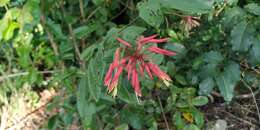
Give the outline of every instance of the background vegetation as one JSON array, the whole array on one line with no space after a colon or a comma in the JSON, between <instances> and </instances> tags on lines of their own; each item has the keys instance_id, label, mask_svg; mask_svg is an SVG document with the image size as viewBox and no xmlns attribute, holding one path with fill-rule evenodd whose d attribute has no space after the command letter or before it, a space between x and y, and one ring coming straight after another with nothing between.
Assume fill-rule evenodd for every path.
<instances>
[{"instance_id":1,"label":"background vegetation","mask_svg":"<svg viewBox=\"0 0 260 130\"><path fill-rule=\"evenodd\" d=\"M209 115L205 115L209 109L226 106L242 111L242 107L238 107L232 104L238 102L243 105L250 102L252 113L245 115L251 119L241 117L237 127L243 123L246 128L259 128L260 116L257 104L259 104L260 76L260 6L259 0L0 0L0 85L1 129L10 128L25 117L18 117L23 114L22 108L27 104L31 108L37 108L41 98L40 93L45 90L55 91L51 99L43 106L47 107L46 111L52 111L46 122L40 127L50 129L72 129L72 125L78 129L115 129L119 130L132 129L145 129L154 130L161 129L194 130L205 129L212 120ZM103 85L104 75L113 59L115 49L121 46L114 37L120 37L129 42L134 43L135 39L141 35L148 36L152 34L158 34L162 37L170 37L169 43L160 44L160 47L176 52L176 56L168 57L153 55L154 60L160 67L170 75L173 81L168 88L159 80L150 80L146 78L141 78L142 97L137 98L128 81L122 75L118 88L118 94L115 99L107 93L107 88Z\"/></svg>"}]
</instances>

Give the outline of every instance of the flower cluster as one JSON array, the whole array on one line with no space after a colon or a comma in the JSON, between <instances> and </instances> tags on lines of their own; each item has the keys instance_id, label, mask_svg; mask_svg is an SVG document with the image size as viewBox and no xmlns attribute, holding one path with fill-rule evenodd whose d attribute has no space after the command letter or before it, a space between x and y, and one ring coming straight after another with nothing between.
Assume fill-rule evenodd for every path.
<instances>
[{"instance_id":1,"label":"flower cluster","mask_svg":"<svg viewBox=\"0 0 260 130\"><path fill-rule=\"evenodd\" d=\"M145 37L142 36L138 38L137 37L136 46L134 49L131 44L124 40L120 38L116 38L119 42L125 46L126 46L125 50L127 51L133 49L131 50L135 50L131 53L126 53L124 57L121 58L121 52L123 48L118 48L115 53L113 62L110 65L105 77L104 81L104 85L108 87L108 91L109 93L113 92L113 96L116 96L117 91L117 87L120 75L122 74L123 70L127 71L127 77L130 82L131 79L131 84L137 96L142 96L141 92L139 80L139 75L144 76L145 71L146 73L152 81L153 80L153 76L156 76L161 80L168 86L169 86L169 81L171 81L171 78L164 72L160 69L158 65L154 64L150 57L144 53L144 51L148 51L153 53L164 54L162 55L173 56L177 53L166 50L159 48L156 46L151 46L147 48L143 48L147 44L159 43L163 43L168 40L167 38L161 39L157 39L155 38L159 35L151 35L153 36Z\"/></svg>"}]
</instances>

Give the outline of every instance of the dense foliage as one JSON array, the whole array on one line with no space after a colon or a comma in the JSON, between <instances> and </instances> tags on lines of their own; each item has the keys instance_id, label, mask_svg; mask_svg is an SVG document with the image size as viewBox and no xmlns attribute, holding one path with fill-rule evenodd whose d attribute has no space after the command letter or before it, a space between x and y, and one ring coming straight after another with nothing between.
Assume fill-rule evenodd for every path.
<instances>
[{"instance_id":1,"label":"dense foliage","mask_svg":"<svg viewBox=\"0 0 260 130\"><path fill-rule=\"evenodd\" d=\"M227 103L231 102L236 96L253 91L257 93L260 88L260 2L256 0L130 0L0 0L0 63L0 106L8 105L15 108L16 101L10 98L22 89L28 90L25 95L37 101L37 92L46 89L55 88L59 93L48 106L50 110L56 108L62 109L59 113L49 119L48 123L44 127L51 129L67 129L75 121L79 122L82 129L113 129L122 130L127 128L156 130L161 129L194 130L203 129L205 123L203 114L199 108L209 102L208 97L212 97L212 93L221 95ZM176 56L164 56L153 53L149 54L150 59L173 79L168 87L158 78L150 79L147 72L139 78L142 96L135 93L124 70L119 78L117 89L117 95L114 99L108 92L104 82L105 74L109 68L109 64L113 63L115 49L126 47L117 41L118 36L133 46L137 38L149 36L157 33L159 38L168 38L167 43L152 44L161 48L176 53Z\"/></svg>"}]
</instances>

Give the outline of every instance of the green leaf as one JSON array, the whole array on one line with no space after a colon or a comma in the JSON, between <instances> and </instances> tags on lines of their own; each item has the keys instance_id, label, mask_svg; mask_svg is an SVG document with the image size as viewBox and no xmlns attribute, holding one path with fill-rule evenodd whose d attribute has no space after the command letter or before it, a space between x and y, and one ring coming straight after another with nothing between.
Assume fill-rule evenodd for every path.
<instances>
[{"instance_id":1,"label":"green leaf","mask_svg":"<svg viewBox=\"0 0 260 130\"><path fill-rule=\"evenodd\" d=\"M77 27L79 28L74 29L74 32L77 39L85 38L89 36L92 32L94 32L96 28L95 24L92 25L84 26Z\"/></svg>"},{"instance_id":2,"label":"green leaf","mask_svg":"<svg viewBox=\"0 0 260 130\"><path fill-rule=\"evenodd\" d=\"M248 51L249 48L252 43L252 41L254 37L254 32L255 32L254 28L251 27L253 26L249 26L249 24L247 22L243 21L241 22L232 29L231 34L231 38L232 50L237 51L245 52Z\"/></svg>"},{"instance_id":3,"label":"green leaf","mask_svg":"<svg viewBox=\"0 0 260 130\"><path fill-rule=\"evenodd\" d=\"M215 64L217 64L223 60L223 56L221 55L222 54L216 51L211 51L209 52L204 54L204 60L203 58L204 62Z\"/></svg>"},{"instance_id":4,"label":"green leaf","mask_svg":"<svg viewBox=\"0 0 260 130\"><path fill-rule=\"evenodd\" d=\"M248 12L249 12L259 16L260 14L260 6L256 3L251 3L247 5L244 7Z\"/></svg>"},{"instance_id":5,"label":"green leaf","mask_svg":"<svg viewBox=\"0 0 260 130\"><path fill-rule=\"evenodd\" d=\"M160 8L160 2L157 0L149 0L147 1L139 2L137 6L139 11L139 16L148 24L154 27L158 27L157 28L162 24L164 19L163 20L163 15Z\"/></svg>"},{"instance_id":6,"label":"green leaf","mask_svg":"<svg viewBox=\"0 0 260 130\"><path fill-rule=\"evenodd\" d=\"M233 97L234 93L234 89L236 84L240 79L240 72L239 65L235 63L231 63L226 67L225 68L225 69L223 73L219 75L216 79L216 82L220 91L222 96L223 96L226 101L231 101Z\"/></svg>"},{"instance_id":7,"label":"green leaf","mask_svg":"<svg viewBox=\"0 0 260 130\"><path fill-rule=\"evenodd\" d=\"M250 51L250 58L249 59L251 64L255 65L259 65L260 63L260 50L259 52L260 48L260 40L255 40L255 41Z\"/></svg>"},{"instance_id":8,"label":"green leaf","mask_svg":"<svg viewBox=\"0 0 260 130\"><path fill-rule=\"evenodd\" d=\"M178 130L182 130L185 125L185 123L181 116L181 113L180 112L176 112L173 116L173 124L175 124L175 126L176 126Z\"/></svg>"},{"instance_id":9,"label":"green leaf","mask_svg":"<svg viewBox=\"0 0 260 130\"><path fill-rule=\"evenodd\" d=\"M130 26L126 28L120 33L122 33L122 37L121 38L127 41L134 46L137 38L141 36L141 34L147 29L142 27L136 26Z\"/></svg>"},{"instance_id":10,"label":"green leaf","mask_svg":"<svg viewBox=\"0 0 260 130\"><path fill-rule=\"evenodd\" d=\"M87 72L87 81L88 85L87 86L91 96L95 101L98 101L99 97L100 99L101 91L101 87L102 87L101 83L103 83L101 79L97 76L100 76L98 71L96 70L99 70L99 66L98 68L96 61L95 63L95 59L91 59L93 60L90 60L89 66ZM94 75L95 74L97 75Z\"/></svg>"},{"instance_id":11,"label":"green leaf","mask_svg":"<svg viewBox=\"0 0 260 130\"><path fill-rule=\"evenodd\" d=\"M204 96L198 96L194 98L193 97L192 102L191 100L192 105L197 106L202 106L207 104L208 102L208 98Z\"/></svg>"},{"instance_id":12,"label":"green leaf","mask_svg":"<svg viewBox=\"0 0 260 130\"><path fill-rule=\"evenodd\" d=\"M182 85L187 85L187 81L186 81L185 77L184 77L181 75L176 75L175 77L176 81Z\"/></svg>"},{"instance_id":13,"label":"green leaf","mask_svg":"<svg viewBox=\"0 0 260 130\"><path fill-rule=\"evenodd\" d=\"M210 94L211 90L212 91L215 84L214 80L210 77L209 77L205 79L199 84L199 94L202 95L206 95Z\"/></svg>"},{"instance_id":14,"label":"green leaf","mask_svg":"<svg viewBox=\"0 0 260 130\"><path fill-rule=\"evenodd\" d=\"M214 1L212 0L206 0L208 1L202 0L160 0L161 3L163 7L168 8L176 9L182 11L194 13L206 13L210 12L213 7L213 5Z\"/></svg>"},{"instance_id":15,"label":"green leaf","mask_svg":"<svg viewBox=\"0 0 260 130\"><path fill-rule=\"evenodd\" d=\"M193 124L188 124L190 125L186 125L183 129L184 130L199 130L198 126L197 126Z\"/></svg>"},{"instance_id":16,"label":"green leaf","mask_svg":"<svg viewBox=\"0 0 260 130\"><path fill-rule=\"evenodd\" d=\"M18 28L19 27L18 23L14 22L10 22L12 23L9 23L8 27L3 34L4 41L5 39L6 41L12 38L14 33L14 30Z\"/></svg>"},{"instance_id":17,"label":"green leaf","mask_svg":"<svg viewBox=\"0 0 260 130\"><path fill-rule=\"evenodd\" d=\"M241 21L245 15L246 14L243 9L242 9L238 7L232 7L234 8L229 8L225 10L225 12L224 16L222 20L225 28L229 28L233 27L233 26Z\"/></svg>"},{"instance_id":18,"label":"green leaf","mask_svg":"<svg viewBox=\"0 0 260 130\"><path fill-rule=\"evenodd\" d=\"M181 59L185 57L187 52L187 50L185 46L179 43L167 43L164 48L167 50L171 50L170 51L176 52L176 55L171 57L171 58L176 59Z\"/></svg>"},{"instance_id":19,"label":"green leaf","mask_svg":"<svg viewBox=\"0 0 260 130\"><path fill-rule=\"evenodd\" d=\"M92 57L94 53L95 49L97 49L97 44L94 44L88 47L84 50L83 51L81 54L81 58L85 60L86 61L90 60Z\"/></svg>"},{"instance_id":20,"label":"green leaf","mask_svg":"<svg viewBox=\"0 0 260 130\"><path fill-rule=\"evenodd\" d=\"M205 121L204 120L203 114L198 110L195 108L193 109L192 110L192 115L194 119L196 124L198 125L196 126L203 127Z\"/></svg>"},{"instance_id":21,"label":"green leaf","mask_svg":"<svg viewBox=\"0 0 260 130\"><path fill-rule=\"evenodd\" d=\"M115 130L128 130L129 128L127 124L121 124L121 125L116 127Z\"/></svg>"},{"instance_id":22,"label":"green leaf","mask_svg":"<svg viewBox=\"0 0 260 130\"><path fill-rule=\"evenodd\" d=\"M1 0L0 3L0 7L2 7L9 3L10 0Z\"/></svg>"}]
</instances>

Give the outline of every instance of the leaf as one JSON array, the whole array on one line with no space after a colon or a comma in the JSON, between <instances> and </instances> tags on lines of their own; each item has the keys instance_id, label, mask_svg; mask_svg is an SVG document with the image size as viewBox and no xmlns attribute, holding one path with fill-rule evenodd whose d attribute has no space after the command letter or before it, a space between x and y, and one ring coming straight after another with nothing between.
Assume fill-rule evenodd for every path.
<instances>
[{"instance_id":1,"label":"leaf","mask_svg":"<svg viewBox=\"0 0 260 130\"><path fill-rule=\"evenodd\" d=\"M259 65L260 63L260 50L259 52L260 48L260 40L255 40L255 41L250 51L250 58L249 59L251 64L255 65Z\"/></svg>"},{"instance_id":2,"label":"leaf","mask_svg":"<svg viewBox=\"0 0 260 130\"><path fill-rule=\"evenodd\" d=\"M0 3L0 7L2 7L9 3L11 1L9 0L1 0Z\"/></svg>"},{"instance_id":3,"label":"leaf","mask_svg":"<svg viewBox=\"0 0 260 130\"><path fill-rule=\"evenodd\" d=\"M126 28L122 31L122 36L121 38L127 41L134 46L137 38L141 36L140 35L147 29L142 27L136 26L130 26ZM119 46L119 43L118 44Z\"/></svg>"},{"instance_id":4,"label":"leaf","mask_svg":"<svg viewBox=\"0 0 260 130\"><path fill-rule=\"evenodd\" d=\"M216 79L216 82L220 91L222 96L223 96L226 101L231 101L233 97L234 93L234 89L236 84L240 79L240 72L239 65L235 63L231 63L226 67L225 68L225 69L223 73L219 75Z\"/></svg>"},{"instance_id":5,"label":"leaf","mask_svg":"<svg viewBox=\"0 0 260 130\"><path fill-rule=\"evenodd\" d=\"M121 125L116 127L115 130L129 130L129 128L127 124L121 124Z\"/></svg>"},{"instance_id":6,"label":"leaf","mask_svg":"<svg viewBox=\"0 0 260 130\"><path fill-rule=\"evenodd\" d=\"M234 8L229 8L225 10L225 12L224 16L222 20L225 28L230 28L232 27L241 21L245 15L246 14L243 9L242 9L238 7L232 7Z\"/></svg>"},{"instance_id":7,"label":"leaf","mask_svg":"<svg viewBox=\"0 0 260 130\"><path fill-rule=\"evenodd\" d=\"M184 130L199 130L199 129L196 125L192 124L188 124L190 125L186 125L183 129Z\"/></svg>"},{"instance_id":8,"label":"leaf","mask_svg":"<svg viewBox=\"0 0 260 130\"><path fill-rule=\"evenodd\" d=\"M181 116L181 113L177 111L173 116L173 124L175 124L178 130L184 129L183 128L185 125L185 123Z\"/></svg>"},{"instance_id":9,"label":"leaf","mask_svg":"<svg viewBox=\"0 0 260 130\"><path fill-rule=\"evenodd\" d=\"M175 56L171 56L171 58L179 60L177 59L181 59L185 57L187 52L187 50L185 46L179 43L167 43L164 48L167 50L169 50L177 53L176 54Z\"/></svg>"},{"instance_id":10,"label":"leaf","mask_svg":"<svg viewBox=\"0 0 260 130\"><path fill-rule=\"evenodd\" d=\"M259 16L260 14L260 6L256 3L251 3L247 5L244 7L248 12L249 12Z\"/></svg>"},{"instance_id":11,"label":"leaf","mask_svg":"<svg viewBox=\"0 0 260 130\"><path fill-rule=\"evenodd\" d=\"M10 40L13 36L15 28L16 30L19 26L18 23L14 22L10 22L12 23L9 23L8 28L4 31L3 35L3 39L7 41L8 40Z\"/></svg>"},{"instance_id":12,"label":"leaf","mask_svg":"<svg viewBox=\"0 0 260 130\"><path fill-rule=\"evenodd\" d=\"M53 33L56 38L60 40L65 40L67 37L63 34L60 24L53 23L55 22L53 21L49 19L48 18L46 25L47 23L48 27L52 33Z\"/></svg>"},{"instance_id":13,"label":"leaf","mask_svg":"<svg viewBox=\"0 0 260 130\"><path fill-rule=\"evenodd\" d=\"M214 80L210 77L209 77L205 79L199 84L199 94L202 95L206 95L210 94L211 90L212 91L215 84Z\"/></svg>"},{"instance_id":14,"label":"leaf","mask_svg":"<svg viewBox=\"0 0 260 130\"><path fill-rule=\"evenodd\" d=\"M188 112L189 113L184 113L182 114L185 120L190 123L193 123L194 121L192 114Z\"/></svg>"},{"instance_id":15,"label":"leaf","mask_svg":"<svg viewBox=\"0 0 260 130\"><path fill-rule=\"evenodd\" d=\"M182 85L187 85L187 81L186 81L185 77L184 77L181 75L176 75L175 77L176 81Z\"/></svg>"},{"instance_id":16,"label":"leaf","mask_svg":"<svg viewBox=\"0 0 260 130\"><path fill-rule=\"evenodd\" d=\"M223 60L223 56L221 55L222 54L216 51L211 51L209 52L204 54L204 60L203 58L204 62L215 64L217 64Z\"/></svg>"},{"instance_id":17,"label":"leaf","mask_svg":"<svg viewBox=\"0 0 260 130\"><path fill-rule=\"evenodd\" d=\"M196 126L203 127L205 121L204 120L203 114L198 110L195 108L193 109L192 110L192 114L196 124L198 125Z\"/></svg>"},{"instance_id":18,"label":"leaf","mask_svg":"<svg viewBox=\"0 0 260 130\"><path fill-rule=\"evenodd\" d=\"M160 8L160 2L157 0L149 0L147 1L139 2L137 6L137 7L139 11L139 16L148 24L152 26L157 28L162 24L164 19L163 20L163 15Z\"/></svg>"},{"instance_id":19,"label":"leaf","mask_svg":"<svg viewBox=\"0 0 260 130\"><path fill-rule=\"evenodd\" d=\"M249 25L247 22L243 21L241 22L232 29L231 34L231 38L232 50L237 51L244 52L248 51L249 48L252 43L253 37L254 39L254 34L255 30L250 26Z\"/></svg>"},{"instance_id":20,"label":"leaf","mask_svg":"<svg viewBox=\"0 0 260 130\"><path fill-rule=\"evenodd\" d=\"M208 102L208 98L204 96L198 96L194 98L193 97L192 102L191 100L192 105L197 106L202 106L207 104Z\"/></svg>"},{"instance_id":21,"label":"leaf","mask_svg":"<svg viewBox=\"0 0 260 130\"><path fill-rule=\"evenodd\" d=\"M75 35L77 39L85 38L89 36L92 32L94 32L96 28L95 24L91 24L93 25L83 26L81 26L75 29L74 30Z\"/></svg>"},{"instance_id":22,"label":"leaf","mask_svg":"<svg viewBox=\"0 0 260 130\"><path fill-rule=\"evenodd\" d=\"M97 76L100 76L98 75L98 71L96 70L100 70L99 69L96 62L95 63L95 59L91 59L89 65L87 72L87 81L88 85L87 86L91 96L95 101L98 101L99 97L100 99L101 89L101 83L103 83L101 79ZM95 74L97 75L94 75Z\"/></svg>"},{"instance_id":23,"label":"leaf","mask_svg":"<svg viewBox=\"0 0 260 130\"><path fill-rule=\"evenodd\" d=\"M80 56L80 57L86 61L90 60L92 57L94 53L95 49L97 49L97 45L95 44L92 45L88 47L84 50L83 51Z\"/></svg>"},{"instance_id":24,"label":"leaf","mask_svg":"<svg viewBox=\"0 0 260 130\"><path fill-rule=\"evenodd\" d=\"M163 7L167 8L176 9L182 11L194 13L206 13L210 12L213 7L214 0L206 0L208 1L202 0L191 0L193 1L189 0L160 0L161 3Z\"/></svg>"}]
</instances>

